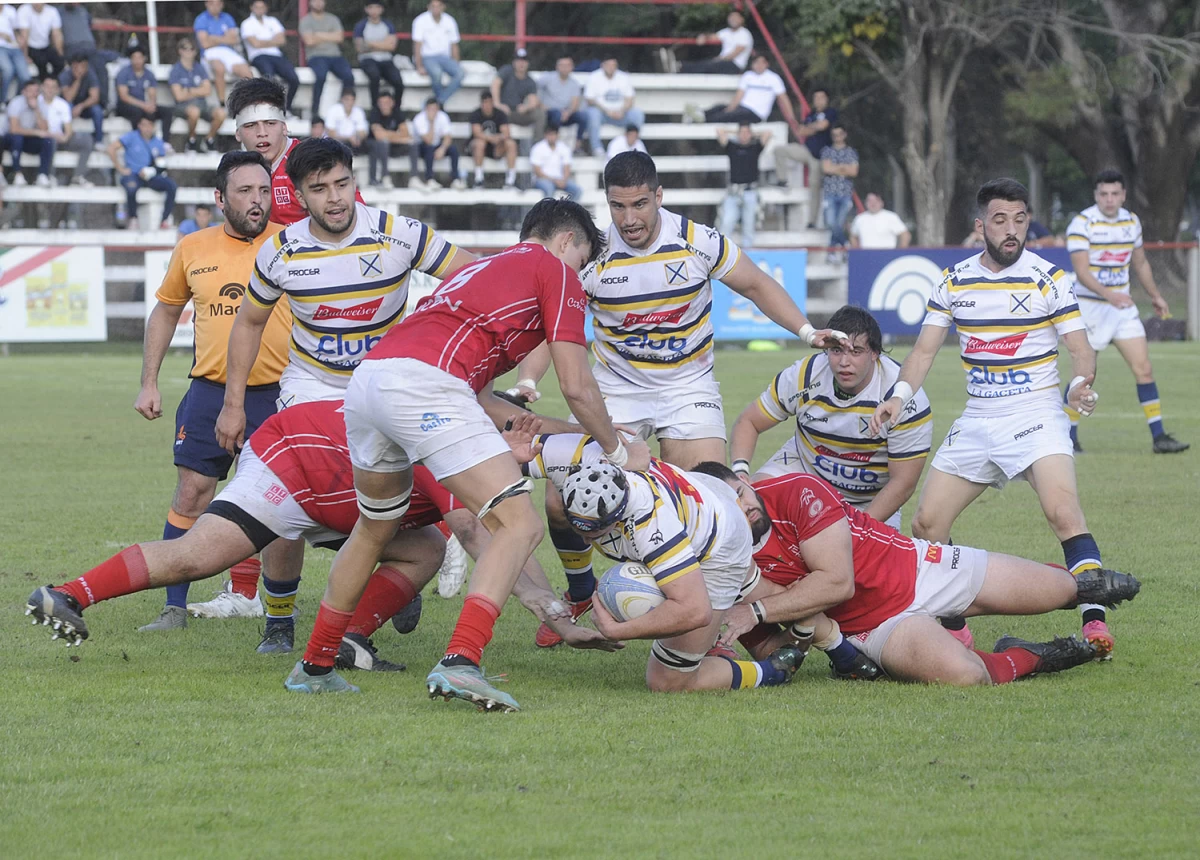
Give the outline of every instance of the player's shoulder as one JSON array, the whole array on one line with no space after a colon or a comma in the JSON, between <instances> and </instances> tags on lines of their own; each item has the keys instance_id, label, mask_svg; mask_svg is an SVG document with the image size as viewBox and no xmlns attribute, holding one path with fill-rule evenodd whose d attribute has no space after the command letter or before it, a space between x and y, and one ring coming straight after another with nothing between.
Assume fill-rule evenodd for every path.
<instances>
[{"instance_id":1,"label":"player's shoulder","mask_svg":"<svg viewBox=\"0 0 1200 860\"><path fill-rule=\"evenodd\" d=\"M1016 265L1021 268L1022 274L1026 274L1036 280L1042 281L1047 284L1061 280L1066 274L1063 269L1030 249L1026 248L1019 259Z\"/></svg>"}]
</instances>

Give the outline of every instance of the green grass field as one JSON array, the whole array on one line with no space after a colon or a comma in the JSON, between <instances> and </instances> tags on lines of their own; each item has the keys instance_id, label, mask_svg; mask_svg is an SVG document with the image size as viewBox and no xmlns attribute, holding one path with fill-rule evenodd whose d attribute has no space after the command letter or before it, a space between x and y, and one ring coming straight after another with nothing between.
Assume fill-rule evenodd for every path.
<instances>
[{"instance_id":1,"label":"green grass field","mask_svg":"<svg viewBox=\"0 0 1200 860\"><path fill-rule=\"evenodd\" d=\"M1002 687L962 690L883 683L851 685L828 680L824 656L814 653L790 687L734 693L669 696L646 693L642 679L649 643L635 643L619 654L534 649L535 620L511 600L485 659L489 671L507 672L523 712L502 716L426 699L422 679L441 653L460 603L427 595L422 626L406 638L385 627L375 639L383 655L409 663L406 674L353 676L363 695L310 698L286 693L281 683L297 656L257 656L259 622L195 620L180 634L138 634L161 607L161 591L127 597L88 610L91 639L70 651L22 616L23 601L36 585L72 578L130 543L158 537L173 487L171 414L185 387L186 357L173 355L162 372L168 417L150 424L132 412L140 359L133 347L0 358L0 440L4 459L0 507L0 640L5 670L0 701L0 857L712 857L767 856L1195 857L1200 829L1200 587L1196 572L1200 446L1175 457L1153 456L1130 374L1112 349L1100 355L1099 414L1086 423L1078 469L1084 508L1109 566L1135 573L1144 582L1141 597L1109 616L1118 643L1115 660ZM1062 555L1027 485L983 495L954 528L956 542L1058 562ZM1169 431L1200 444L1200 346L1155 344L1152 349ZM717 365L730 421L797 352L764 354L720 352ZM948 351L941 354L927 387L936 416L935 446L965 400L959 365ZM1077 612L1035 618L977 620L972 627L984 647L1005 632L1040 638L1078 631ZM307 637L332 555L309 550L299 604L298 645ZM547 542L538 553L557 586L563 582ZM781 426L759 448L757 462L769 455L788 432ZM192 595L205 600L219 582L193 584ZM549 393L538 408L561 413L561 399Z\"/></svg>"}]
</instances>

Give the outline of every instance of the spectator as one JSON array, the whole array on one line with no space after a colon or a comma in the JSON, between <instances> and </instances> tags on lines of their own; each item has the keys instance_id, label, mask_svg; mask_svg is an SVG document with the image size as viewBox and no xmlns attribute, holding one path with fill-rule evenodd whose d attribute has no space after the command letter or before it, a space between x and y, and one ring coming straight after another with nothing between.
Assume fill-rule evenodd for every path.
<instances>
[{"instance_id":1,"label":"spectator","mask_svg":"<svg viewBox=\"0 0 1200 860\"><path fill-rule=\"evenodd\" d=\"M532 126L534 141L542 139L546 121L546 111L538 97L538 85L529 75L529 63L525 49L518 49L511 63L500 68L491 83L490 89L497 109L505 113L510 124L527 127Z\"/></svg>"},{"instance_id":2,"label":"spectator","mask_svg":"<svg viewBox=\"0 0 1200 860\"><path fill-rule=\"evenodd\" d=\"M562 128L569 125L575 125L578 145L581 149L587 143L588 117L583 104L583 86L573 77L574 61L570 56L562 56L556 62L556 74L543 76L540 81L538 90L539 98L546 113L546 121Z\"/></svg>"},{"instance_id":3,"label":"spectator","mask_svg":"<svg viewBox=\"0 0 1200 860\"><path fill-rule=\"evenodd\" d=\"M17 13L15 8L9 4L5 4L0 7L0 101L7 105L9 101L8 94L10 81L16 80L17 84L13 97L21 95L25 82L29 79L28 62L18 36Z\"/></svg>"},{"instance_id":4,"label":"spectator","mask_svg":"<svg viewBox=\"0 0 1200 860\"><path fill-rule=\"evenodd\" d=\"M43 3L23 4L17 11L17 28L24 34L18 37L23 39L29 59L35 67L39 78L49 75L56 77L65 67L64 52L64 43L61 17L56 7Z\"/></svg>"},{"instance_id":5,"label":"spectator","mask_svg":"<svg viewBox=\"0 0 1200 860\"><path fill-rule=\"evenodd\" d=\"M504 184L506 188L515 187L516 175L517 143L510 135L509 116L496 107L494 95L490 92L484 92L481 97L481 105L469 117L471 129L470 152L474 161L474 187L481 187L485 183L483 166L485 158L504 159L507 166Z\"/></svg>"},{"instance_id":6,"label":"spectator","mask_svg":"<svg viewBox=\"0 0 1200 860\"><path fill-rule=\"evenodd\" d=\"M1065 247L1066 243L1065 236L1055 234L1041 222L1035 218L1032 207L1027 207L1028 224L1027 235L1027 247L1034 249L1053 247Z\"/></svg>"},{"instance_id":7,"label":"spectator","mask_svg":"<svg viewBox=\"0 0 1200 860\"><path fill-rule=\"evenodd\" d=\"M87 55L82 52L69 54L69 64L59 76L62 96L71 106L73 118L86 118L92 120L95 144L102 144L104 112L101 106L100 85L97 75L90 66Z\"/></svg>"},{"instance_id":8,"label":"spectator","mask_svg":"<svg viewBox=\"0 0 1200 860\"><path fill-rule=\"evenodd\" d=\"M89 132L74 132L72 125L73 115L71 105L61 97L59 81L56 77L47 76L42 81L38 99L39 109L47 124L48 136L55 141L56 150L63 150L77 154L77 160L72 172L71 183L90 188L92 184L86 177L89 157L96 139Z\"/></svg>"},{"instance_id":9,"label":"spectator","mask_svg":"<svg viewBox=\"0 0 1200 860\"><path fill-rule=\"evenodd\" d=\"M324 120L318 115L311 120L309 137L317 139L328 137Z\"/></svg>"},{"instance_id":10,"label":"spectator","mask_svg":"<svg viewBox=\"0 0 1200 860\"><path fill-rule=\"evenodd\" d=\"M884 249L907 248L911 241L911 232L895 212L885 209L882 196L875 192L868 192L865 199L865 211L858 214L851 223L850 232L851 247L867 249Z\"/></svg>"},{"instance_id":11,"label":"spectator","mask_svg":"<svg viewBox=\"0 0 1200 860\"><path fill-rule=\"evenodd\" d=\"M822 203L825 223L831 232L831 245L842 248L847 245L845 223L853 204L853 179L858 173L859 161L857 151L846 144L847 136L845 128L839 124L834 124L831 130L832 143L821 151L823 173L822 192Z\"/></svg>"},{"instance_id":12,"label":"spectator","mask_svg":"<svg viewBox=\"0 0 1200 860\"><path fill-rule=\"evenodd\" d=\"M21 92L8 105L6 111L9 123L8 135L14 170L13 185L22 186L27 184L20 167L20 157L24 152L39 154L39 168L36 184L40 187L52 187L54 183L52 172L53 157L56 150L56 140L49 134L49 125L39 108L39 81L30 78L24 84Z\"/></svg>"},{"instance_id":13,"label":"spectator","mask_svg":"<svg viewBox=\"0 0 1200 860\"><path fill-rule=\"evenodd\" d=\"M212 224L212 206L205 204L199 204L195 208L193 217L186 219L179 224L177 231L177 240L198 231L205 229Z\"/></svg>"},{"instance_id":14,"label":"spectator","mask_svg":"<svg viewBox=\"0 0 1200 860\"><path fill-rule=\"evenodd\" d=\"M736 140L729 140L728 132L723 128L717 131L718 142L730 159L730 184L721 209L721 232L730 236L741 222L741 243L744 248L754 247L758 207L759 159L772 136L770 131L764 131L755 137L748 123L741 123L738 129Z\"/></svg>"},{"instance_id":15,"label":"spectator","mask_svg":"<svg viewBox=\"0 0 1200 860\"><path fill-rule=\"evenodd\" d=\"M192 38L185 35L178 44L179 61L172 67L169 76L169 84L177 109L182 108L188 123L186 151L204 152L216 147L216 136L227 115L226 109L219 105L214 107L210 104L209 97L212 91L212 83L204 66L198 59L198 49ZM209 133L206 139L198 140L196 134L198 121L202 118L209 123Z\"/></svg>"},{"instance_id":16,"label":"spectator","mask_svg":"<svg viewBox=\"0 0 1200 860\"><path fill-rule=\"evenodd\" d=\"M619 70L617 58L609 57L602 62L601 67L590 74L584 90L584 95L588 105L588 130L591 149L593 157L604 158L605 151L601 144L601 125L605 122L623 126L634 125L640 128L644 121L644 113L633 106L636 94L628 74Z\"/></svg>"},{"instance_id":17,"label":"spectator","mask_svg":"<svg viewBox=\"0 0 1200 860\"><path fill-rule=\"evenodd\" d=\"M141 117L147 116L160 121L163 139L169 136L174 113L173 107L157 105L157 82L153 74L146 66L145 48L139 43L130 47L129 52L130 65L121 69L116 76L116 82L118 95L116 113L136 128Z\"/></svg>"},{"instance_id":18,"label":"spectator","mask_svg":"<svg viewBox=\"0 0 1200 860\"><path fill-rule=\"evenodd\" d=\"M632 150L647 153L644 142L640 138L640 129L635 125L627 125L624 134L614 137L607 146L605 157L605 163L612 159L615 155Z\"/></svg>"},{"instance_id":19,"label":"spectator","mask_svg":"<svg viewBox=\"0 0 1200 860\"><path fill-rule=\"evenodd\" d=\"M744 16L739 10L732 10L727 17L727 27L714 34L700 34L695 41L699 45L709 44L715 41L720 43L721 49L719 55L714 59L696 62L685 62L682 67L683 73L702 74L740 74L745 71L752 53L754 42L753 36L744 25Z\"/></svg>"},{"instance_id":20,"label":"spectator","mask_svg":"<svg viewBox=\"0 0 1200 860\"><path fill-rule=\"evenodd\" d=\"M774 151L778 185L788 187L794 165L803 164L809 168L809 229L816 228L821 209L822 171L820 153L827 146L832 144L830 129L839 116L837 110L829 106L828 92L818 87L811 92L811 112L800 127L803 136L800 142L778 146Z\"/></svg>"},{"instance_id":21,"label":"spectator","mask_svg":"<svg viewBox=\"0 0 1200 860\"><path fill-rule=\"evenodd\" d=\"M783 82L778 74L769 69L769 61L765 55L759 54L752 59L750 70L741 75L736 93L727 105L718 105L703 112L703 122L716 122L756 123L768 120L775 104L778 104L784 119L790 123L795 123L795 116ZM697 109L690 105L685 108L685 118L695 121L700 121Z\"/></svg>"},{"instance_id":22,"label":"spectator","mask_svg":"<svg viewBox=\"0 0 1200 860\"><path fill-rule=\"evenodd\" d=\"M86 5L79 3L58 4L64 43L64 56L68 58L80 54L84 55L98 82L101 110L106 109L109 104L109 83L107 63L116 61L121 57L116 51L98 49L92 29L93 23L119 26L123 22L113 18L99 18L93 19ZM98 144L102 139L101 135L96 137Z\"/></svg>"},{"instance_id":23,"label":"spectator","mask_svg":"<svg viewBox=\"0 0 1200 860\"><path fill-rule=\"evenodd\" d=\"M425 163L425 172L423 184L415 174L410 181L410 187L428 190L437 190L443 187L434 178L434 161L448 155L451 164L450 177L450 187L457 190L466 188L466 184L458 172L459 152L452 139L450 119L436 99L432 97L427 100L423 110L413 118L413 133L417 141L418 154Z\"/></svg>"},{"instance_id":24,"label":"spectator","mask_svg":"<svg viewBox=\"0 0 1200 860\"><path fill-rule=\"evenodd\" d=\"M365 151L364 145L370 130L365 113L356 103L356 91L350 88L343 88L339 102L331 106L324 117L329 137L343 142L356 153L360 154Z\"/></svg>"},{"instance_id":25,"label":"spectator","mask_svg":"<svg viewBox=\"0 0 1200 860\"><path fill-rule=\"evenodd\" d=\"M978 223L973 227L972 232L967 235L961 243L961 247L974 248L983 248L987 245L982 228Z\"/></svg>"},{"instance_id":26,"label":"spectator","mask_svg":"<svg viewBox=\"0 0 1200 860\"><path fill-rule=\"evenodd\" d=\"M308 64L314 75L312 106L312 117L321 116L321 99L327 75L331 72L341 81L344 90L355 88L353 73L347 60L342 56L340 46L344 38L344 27L336 15L325 13L326 0L310 0L309 6L310 12L299 20L299 32L307 52Z\"/></svg>"},{"instance_id":27,"label":"spectator","mask_svg":"<svg viewBox=\"0 0 1200 860\"><path fill-rule=\"evenodd\" d=\"M166 174L165 159L169 148L161 138L154 135L154 123L149 115L143 114L137 122L136 128L110 143L108 152L119 175L119 182L126 192L128 218L124 226L131 230L138 230L136 193L140 188L146 187L165 193L165 198L160 229L170 229L177 184Z\"/></svg>"},{"instance_id":28,"label":"spectator","mask_svg":"<svg viewBox=\"0 0 1200 860\"><path fill-rule=\"evenodd\" d=\"M572 152L570 147L558 140L558 127L548 124L545 130L543 139L533 146L530 153L530 162L535 179L534 184L547 197L553 196L558 191L565 191L571 200L578 201L582 194L582 189L571 177Z\"/></svg>"},{"instance_id":29,"label":"spectator","mask_svg":"<svg viewBox=\"0 0 1200 860\"><path fill-rule=\"evenodd\" d=\"M397 105L397 100L390 90L384 89L379 92L368 120L371 136L368 142L369 164L369 183L373 186L380 186L389 189L393 187L388 167L389 158L398 154L399 145L407 145L409 150L411 175L415 177L418 172L416 149L403 112Z\"/></svg>"},{"instance_id":30,"label":"spectator","mask_svg":"<svg viewBox=\"0 0 1200 860\"><path fill-rule=\"evenodd\" d=\"M211 71L220 105L225 106L227 76L232 75L238 78L249 78L253 76L251 68L237 48L240 42L240 31L233 17L223 10L223 0L205 0L205 11L195 18L193 26L205 62Z\"/></svg>"},{"instance_id":31,"label":"spectator","mask_svg":"<svg viewBox=\"0 0 1200 860\"><path fill-rule=\"evenodd\" d=\"M251 15L242 22L240 30L241 36L246 45L248 58L251 65L265 77L276 77L287 84L285 113L291 116L293 100L299 87L299 79L293 66L280 49L286 42L285 28L277 18L267 15L267 5L265 0L254 0L250 6Z\"/></svg>"},{"instance_id":32,"label":"spectator","mask_svg":"<svg viewBox=\"0 0 1200 860\"><path fill-rule=\"evenodd\" d=\"M441 0L430 0L427 11L414 18L411 30L411 37L413 45L413 62L417 72L430 77L434 98L443 105L460 88L465 74L460 65L460 36L456 20L445 12L445 3ZM443 85L443 75L448 81Z\"/></svg>"},{"instance_id":33,"label":"spectator","mask_svg":"<svg viewBox=\"0 0 1200 860\"><path fill-rule=\"evenodd\" d=\"M379 99L381 78L386 79L393 89L395 105L399 105L402 99L404 88L401 72L394 62L397 39L392 23L382 18L383 8L381 2L368 2L365 7L365 18L354 27L354 42L358 55L359 65L368 79L371 102L375 105Z\"/></svg>"}]
</instances>

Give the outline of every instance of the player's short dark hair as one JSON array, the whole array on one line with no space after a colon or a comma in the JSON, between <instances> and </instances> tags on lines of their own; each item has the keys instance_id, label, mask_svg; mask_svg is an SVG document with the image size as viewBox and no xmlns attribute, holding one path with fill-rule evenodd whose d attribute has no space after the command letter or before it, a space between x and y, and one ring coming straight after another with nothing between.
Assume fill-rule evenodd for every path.
<instances>
[{"instance_id":1,"label":"player's short dark hair","mask_svg":"<svg viewBox=\"0 0 1200 860\"><path fill-rule=\"evenodd\" d=\"M333 138L309 138L298 143L289 154L287 162L287 175L298 189L304 180L311 175L327 172L340 165L345 166L349 172L353 172L353 153L347 145Z\"/></svg>"},{"instance_id":2,"label":"player's short dark hair","mask_svg":"<svg viewBox=\"0 0 1200 860\"><path fill-rule=\"evenodd\" d=\"M704 461L693 466L689 471L696 472L710 476L726 482L736 483L740 480L735 472L723 463L716 461Z\"/></svg>"},{"instance_id":3,"label":"player's short dark hair","mask_svg":"<svg viewBox=\"0 0 1200 860\"><path fill-rule=\"evenodd\" d=\"M827 324L828 328L843 332L851 339L861 334L866 336L868 348L877 354L883 352L881 329L877 321L870 312L860 307L851 305L845 305L837 310L830 318Z\"/></svg>"},{"instance_id":4,"label":"player's short dark hair","mask_svg":"<svg viewBox=\"0 0 1200 860\"><path fill-rule=\"evenodd\" d=\"M994 200L1001 200L1009 202L1023 202L1028 209L1029 201L1029 194L1027 188L1017 180L1010 178L997 178L984 183L977 192L976 201L980 213L986 212L989 203Z\"/></svg>"},{"instance_id":5,"label":"player's short dark hair","mask_svg":"<svg viewBox=\"0 0 1200 860\"><path fill-rule=\"evenodd\" d=\"M215 188L224 196L227 190L229 175L235 170L241 167L255 165L262 167L269 177L271 173L271 167L262 154L257 151L234 150L229 152L222 156L217 169Z\"/></svg>"},{"instance_id":6,"label":"player's short dark hair","mask_svg":"<svg viewBox=\"0 0 1200 860\"><path fill-rule=\"evenodd\" d=\"M657 171L653 160L648 154L633 150L615 155L605 166L603 176L605 190L612 187L629 188L637 188L644 185L653 193L659 186Z\"/></svg>"},{"instance_id":7,"label":"player's short dark hair","mask_svg":"<svg viewBox=\"0 0 1200 860\"><path fill-rule=\"evenodd\" d=\"M74 51L68 56L67 60L68 64L73 64L77 62L88 62L88 56L86 53L79 51Z\"/></svg>"},{"instance_id":8,"label":"player's short dark hair","mask_svg":"<svg viewBox=\"0 0 1200 860\"><path fill-rule=\"evenodd\" d=\"M284 112L286 105L286 89L273 79L264 77L240 80L231 87L227 100L228 115L235 118L246 107L257 104L267 104Z\"/></svg>"},{"instance_id":9,"label":"player's short dark hair","mask_svg":"<svg viewBox=\"0 0 1200 860\"><path fill-rule=\"evenodd\" d=\"M431 104L437 104L441 109L441 104L435 96L429 96L424 103L425 107Z\"/></svg>"},{"instance_id":10,"label":"player's short dark hair","mask_svg":"<svg viewBox=\"0 0 1200 860\"><path fill-rule=\"evenodd\" d=\"M1099 172L1095 177L1094 184L1094 188L1101 184L1118 183L1124 188L1126 187L1124 176L1120 171L1114 168L1109 168Z\"/></svg>"},{"instance_id":11,"label":"player's short dark hair","mask_svg":"<svg viewBox=\"0 0 1200 860\"><path fill-rule=\"evenodd\" d=\"M59 82L57 77L53 75L46 75L39 78L39 83L42 84L46 83L48 81L52 81L56 84L60 83Z\"/></svg>"},{"instance_id":12,"label":"player's short dark hair","mask_svg":"<svg viewBox=\"0 0 1200 860\"><path fill-rule=\"evenodd\" d=\"M588 210L574 201L551 198L544 198L532 207L524 218L520 233L520 240L537 239L545 242L565 231L574 231L576 238L575 245L587 240L591 248L588 262L594 261L604 249L605 240Z\"/></svg>"}]
</instances>

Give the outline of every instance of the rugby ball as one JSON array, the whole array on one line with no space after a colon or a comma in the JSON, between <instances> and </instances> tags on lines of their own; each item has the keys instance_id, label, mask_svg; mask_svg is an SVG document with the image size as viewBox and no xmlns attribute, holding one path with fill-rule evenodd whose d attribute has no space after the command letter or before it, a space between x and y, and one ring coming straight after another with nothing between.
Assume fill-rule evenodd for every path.
<instances>
[{"instance_id":1,"label":"rugby ball","mask_svg":"<svg viewBox=\"0 0 1200 860\"><path fill-rule=\"evenodd\" d=\"M595 596L618 622L623 622L642 616L664 602L667 598L658 587L653 575L645 565L634 562L624 562L609 569L601 578L596 589Z\"/></svg>"}]
</instances>

